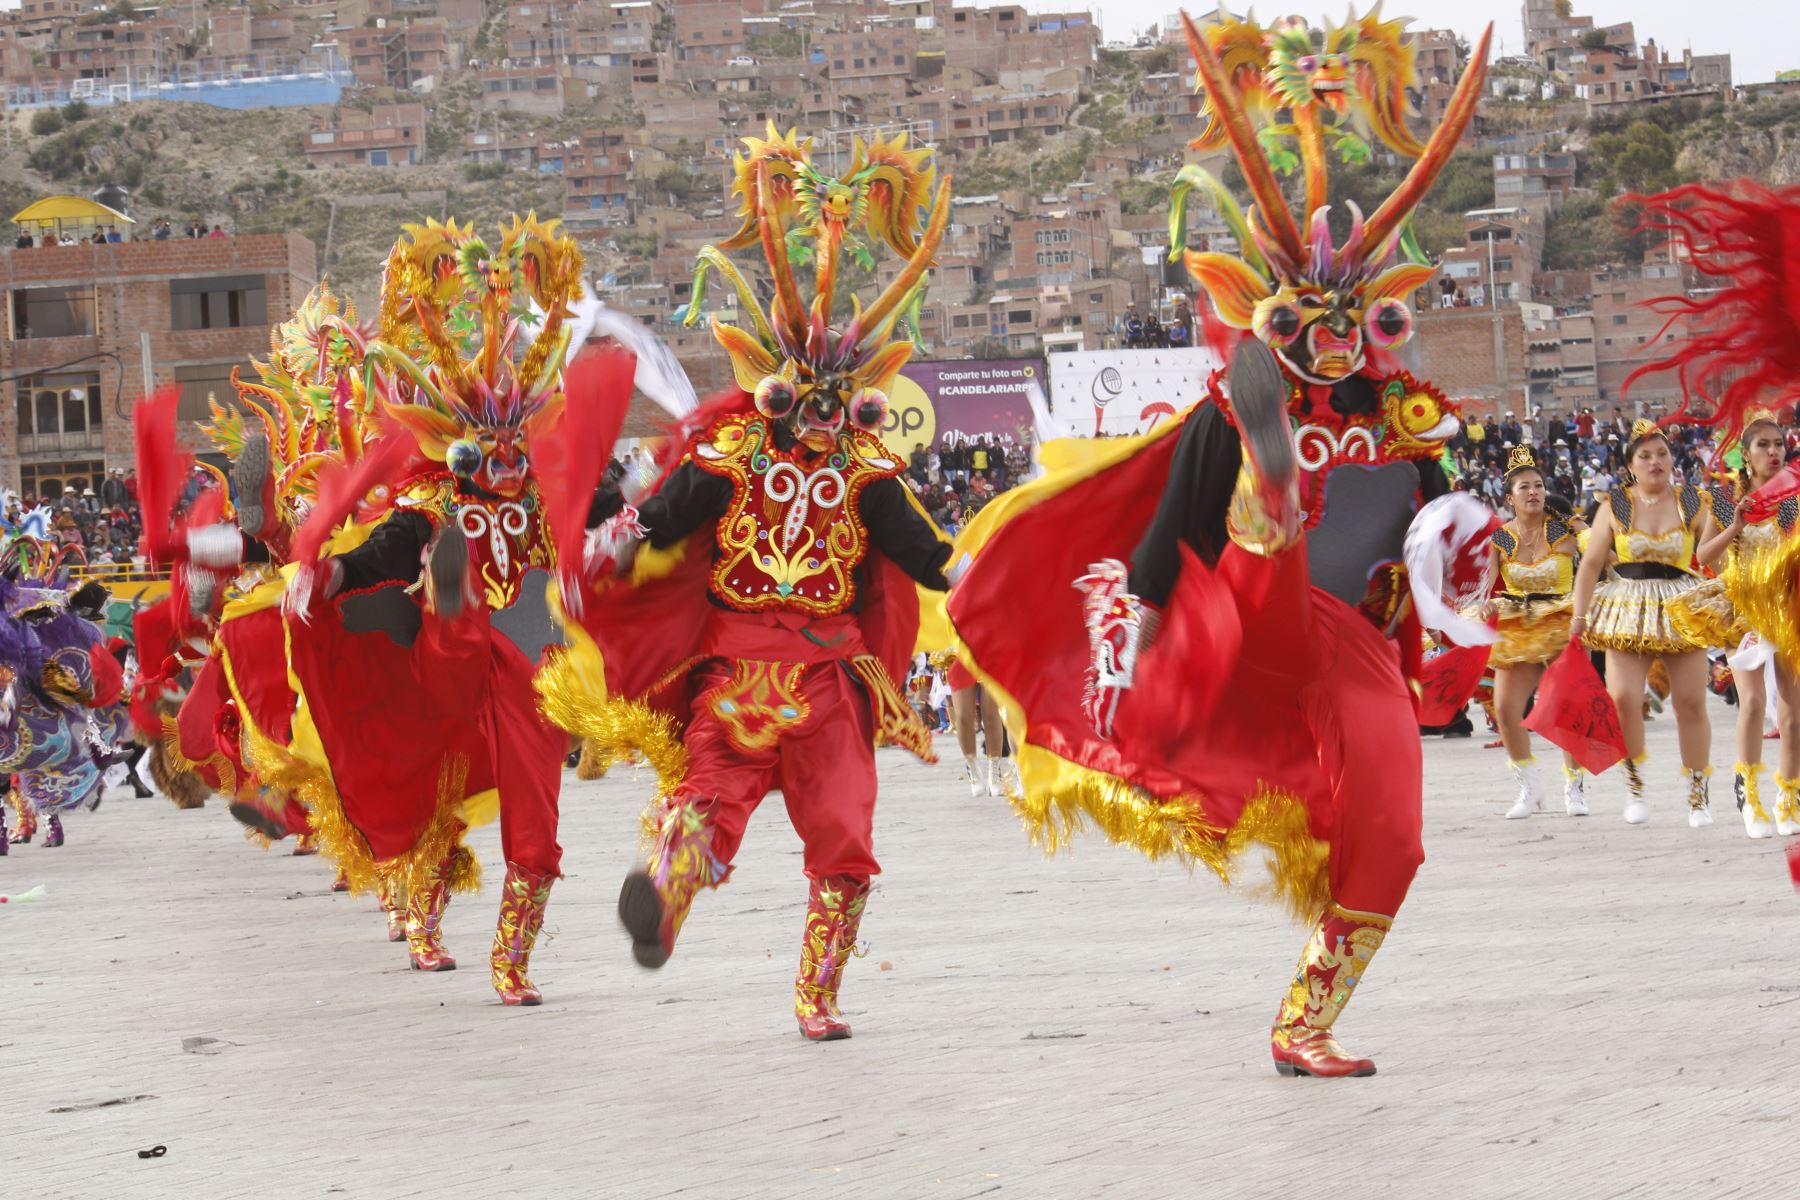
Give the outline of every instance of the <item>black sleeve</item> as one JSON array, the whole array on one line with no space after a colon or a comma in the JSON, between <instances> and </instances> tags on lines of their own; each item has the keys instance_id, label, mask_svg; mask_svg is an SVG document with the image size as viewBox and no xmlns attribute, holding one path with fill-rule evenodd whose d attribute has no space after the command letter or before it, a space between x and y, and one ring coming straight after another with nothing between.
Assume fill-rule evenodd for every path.
<instances>
[{"instance_id":1,"label":"black sleeve","mask_svg":"<svg viewBox=\"0 0 1800 1200\"><path fill-rule=\"evenodd\" d=\"M918 583L933 590L947 590L949 585L942 572L951 552L951 546L939 538L937 530L909 501L899 479L883 478L866 485L859 496L859 511L875 545Z\"/></svg>"},{"instance_id":2,"label":"black sleeve","mask_svg":"<svg viewBox=\"0 0 1800 1200\"><path fill-rule=\"evenodd\" d=\"M1226 516L1242 459L1240 438L1217 405L1207 404L1191 414L1181 432L1157 511L1132 557L1129 590L1150 603L1164 605L1173 591L1180 568L1179 544L1186 542L1208 565L1215 564L1226 546Z\"/></svg>"},{"instance_id":3,"label":"black sleeve","mask_svg":"<svg viewBox=\"0 0 1800 1200\"><path fill-rule=\"evenodd\" d=\"M410 583L420 575L422 553L432 534L432 523L418 511L398 510L388 515L361 546L336 557L344 572L340 594L363 590L394 581Z\"/></svg>"},{"instance_id":4,"label":"black sleeve","mask_svg":"<svg viewBox=\"0 0 1800 1200\"><path fill-rule=\"evenodd\" d=\"M1423 503L1427 503L1451 492L1451 483L1439 460L1434 459L1417 462L1420 479L1420 490Z\"/></svg>"},{"instance_id":5,"label":"black sleeve","mask_svg":"<svg viewBox=\"0 0 1800 1200\"><path fill-rule=\"evenodd\" d=\"M715 522L723 516L730 502L733 487L726 477L711 474L690 461L679 465L661 487L640 505L640 520L648 531L648 541L653 548L662 549L674 544L709 522Z\"/></svg>"}]
</instances>

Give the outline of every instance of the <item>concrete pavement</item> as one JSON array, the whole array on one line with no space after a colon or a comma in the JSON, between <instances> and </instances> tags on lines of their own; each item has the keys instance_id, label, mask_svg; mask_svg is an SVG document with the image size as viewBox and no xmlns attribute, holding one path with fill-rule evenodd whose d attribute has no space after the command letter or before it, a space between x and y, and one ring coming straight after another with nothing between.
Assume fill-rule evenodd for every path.
<instances>
[{"instance_id":1,"label":"concrete pavement","mask_svg":"<svg viewBox=\"0 0 1800 1200\"><path fill-rule=\"evenodd\" d=\"M1715 706L1716 828L1686 828L1669 717L1651 724L1652 823L1626 827L1616 778L1593 787L1595 817L1506 821L1504 754L1471 741L1427 740L1426 868L1338 1032L1381 1065L1373 1080L1280 1080L1269 1066L1265 1032L1305 935L1271 908L1091 838L1046 861L999 800L970 800L958 775L884 750L877 844L884 865L843 994L853 1041L809 1046L794 1032L790 993L804 899L798 844L776 800L754 820L731 885L699 901L676 956L660 974L637 970L612 912L619 879L635 857L644 781L626 772L564 790L565 865L532 973L548 999L540 1010L501 1010L485 978L500 865L494 826L474 835L490 886L450 905L447 942L464 969L431 977L410 971L369 900L331 894L327 864L248 846L216 800L199 812L118 797L69 820L66 848L18 847L0 863L0 893L46 885L42 904L0 906L0 1196L24 1198L541 1196L1170 1197L1785 1197L1793 1194L1799 900L1787 882L1779 841L1748 842L1730 803L1730 709Z\"/></svg>"}]
</instances>

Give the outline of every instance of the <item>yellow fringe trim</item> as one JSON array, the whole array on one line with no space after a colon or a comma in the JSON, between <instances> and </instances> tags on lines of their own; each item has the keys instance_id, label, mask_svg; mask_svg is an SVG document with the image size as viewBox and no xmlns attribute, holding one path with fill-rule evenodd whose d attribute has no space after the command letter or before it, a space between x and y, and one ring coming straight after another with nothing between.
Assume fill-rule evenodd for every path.
<instances>
[{"instance_id":1,"label":"yellow fringe trim","mask_svg":"<svg viewBox=\"0 0 1800 1200\"><path fill-rule=\"evenodd\" d=\"M1297 921L1312 922L1330 899L1328 863L1330 844L1311 835L1306 805L1298 796L1264 787L1253 796L1229 830L1208 820L1198 797L1186 795L1160 800L1124 780L1072 763L1038 746L1024 745L1019 755L1021 777L1027 786L1009 797L1034 842L1054 854L1091 822L1112 842L1133 847L1153 860L1171 856L1189 867L1198 864L1212 871L1226 887L1234 886L1238 858L1254 847L1266 848L1272 894Z\"/></svg>"},{"instance_id":2,"label":"yellow fringe trim","mask_svg":"<svg viewBox=\"0 0 1800 1200\"><path fill-rule=\"evenodd\" d=\"M212 769L218 775L220 782L219 793L229 796L236 796L238 791L235 766L220 752L215 750L203 760L194 760L185 756L179 748L180 740L178 721L175 716L165 713L161 717L164 750L168 764L178 771L196 774L203 768Z\"/></svg>"},{"instance_id":3,"label":"yellow fringe trim","mask_svg":"<svg viewBox=\"0 0 1800 1200\"><path fill-rule=\"evenodd\" d=\"M639 702L607 698L603 678L596 661L584 661L590 653L597 661L599 651L583 637L575 645L552 651L534 679L542 714L552 723L584 740L583 759L605 768L640 756L657 774L658 787L644 814L646 837L653 837L659 815L687 773L687 753L675 721Z\"/></svg>"},{"instance_id":4,"label":"yellow fringe trim","mask_svg":"<svg viewBox=\"0 0 1800 1200\"><path fill-rule=\"evenodd\" d=\"M337 863L354 894L375 890L383 879L396 880L411 890L424 891L434 870L453 850L456 855L449 880L453 891L479 890L480 865L459 839L467 824L462 817L469 763L464 755L447 756L440 770L434 816L410 852L387 860L375 860L365 838L345 816L340 795L328 771L316 768L289 754L271 740L246 726L246 763L266 786L287 788L309 809L322 852Z\"/></svg>"}]
</instances>

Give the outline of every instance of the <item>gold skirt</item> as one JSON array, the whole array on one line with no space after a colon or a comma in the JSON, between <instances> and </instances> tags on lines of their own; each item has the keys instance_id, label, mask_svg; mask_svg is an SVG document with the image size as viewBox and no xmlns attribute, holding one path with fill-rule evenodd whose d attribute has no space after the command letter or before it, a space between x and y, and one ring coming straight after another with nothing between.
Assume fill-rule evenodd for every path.
<instances>
[{"instance_id":1,"label":"gold skirt","mask_svg":"<svg viewBox=\"0 0 1800 1200\"><path fill-rule=\"evenodd\" d=\"M1668 602L1668 612L1671 625L1679 636L1696 645L1732 649L1738 646L1750 631L1748 624L1738 612L1730 589L1723 578L1712 578Z\"/></svg>"},{"instance_id":2,"label":"gold skirt","mask_svg":"<svg viewBox=\"0 0 1800 1200\"><path fill-rule=\"evenodd\" d=\"M1522 599L1501 595L1494 598L1499 642L1494 645L1489 661L1491 667L1497 668L1548 663L1562 652L1569 642L1572 602L1572 595L1566 595L1553 599Z\"/></svg>"},{"instance_id":3,"label":"gold skirt","mask_svg":"<svg viewBox=\"0 0 1800 1200\"><path fill-rule=\"evenodd\" d=\"M1679 654L1703 648L1707 643L1690 640L1677 629L1670 613L1674 603L1704 583L1697 575L1663 579L1629 579L1611 573L1597 588L1587 616L1586 643L1593 648L1656 656Z\"/></svg>"}]
</instances>

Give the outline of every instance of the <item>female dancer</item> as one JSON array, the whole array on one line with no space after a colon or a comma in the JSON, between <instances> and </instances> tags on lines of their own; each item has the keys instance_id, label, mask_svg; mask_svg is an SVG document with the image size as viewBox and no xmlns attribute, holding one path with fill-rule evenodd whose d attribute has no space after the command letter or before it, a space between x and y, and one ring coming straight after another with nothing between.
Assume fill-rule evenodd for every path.
<instances>
[{"instance_id":1,"label":"female dancer","mask_svg":"<svg viewBox=\"0 0 1800 1200\"><path fill-rule=\"evenodd\" d=\"M1713 514L1720 531L1699 546L1698 560L1709 568L1723 558L1726 564L1719 578L1708 582L1672 607L1671 614L1679 631L1697 642L1734 648L1761 640L1739 611L1735 594L1758 560L1778 549L1800 522L1800 500L1789 498L1757 522L1747 521L1740 503L1750 494L1773 480L1783 466L1785 451L1783 431L1775 420L1762 416L1748 425L1738 440L1744 463L1730 485L1713 490ZM1761 800L1759 777L1762 770L1763 726L1767 703L1765 673L1761 666L1733 671L1738 694L1736 793L1748 836L1760 840L1778 830L1783 835L1800 834L1800 810L1795 791L1800 788L1800 682L1777 660L1774 670L1778 700L1776 725L1781 737L1777 781L1779 794L1773 819Z\"/></svg>"},{"instance_id":2,"label":"female dancer","mask_svg":"<svg viewBox=\"0 0 1800 1200\"><path fill-rule=\"evenodd\" d=\"M1528 731L1522 725L1526 706L1547 666L1568 644L1572 598L1579 553L1577 546L1578 526L1548 512L1546 479L1528 446L1519 446L1509 457L1504 483L1514 518L1492 535L1492 558L1501 589L1485 607L1485 615L1496 618L1501 639L1491 653L1497 723L1520 794L1505 816L1509 819L1525 818L1544 807L1542 787ZM1588 816L1584 773L1572 757L1564 754L1564 804L1569 816Z\"/></svg>"},{"instance_id":3,"label":"female dancer","mask_svg":"<svg viewBox=\"0 0 1800 1200\"><path fill-rule=\"evenodd\" d=\"M1005 771L1006 739L997 701L991 691L982 687L961 663L952 658L947 669L952 719L965 764L965 775L973 797L1002 796L1006 793L1007 779ZM976 756L976 733L979 726L988 762L984 781Z\"/></svg>"},{"instance_id":4,"label":"female dancer","mask_svg":"<svg viewBox=\"0 0 1800 1200\"><path fill-rule=\"evenodd\" d=\"M1671 623L1671 603L1703 582L1693 569L1695 549L1718 532L1710 511L1693 485L1675 485L1672 444L1653 420L1641 419L1634 424L1626 455L1630 482L1612 489L1596 514L1587 555L1582 559L1576 580L1571 635L1606 653L1606 684L1618 710L1627 751L1628 800L1623 814L1627 823L1642 824L1649 818L1641 765L1645 761L1643 695L1652 663L1662 658L1669 675L1688 795L1690 828L1712 825L1708 792L1711 727L1705 705L1708 666L1703 646L1683 637Z\"/></svg>"}]
</instances>

